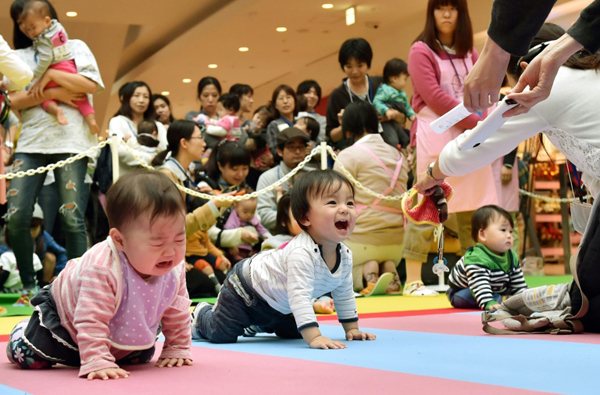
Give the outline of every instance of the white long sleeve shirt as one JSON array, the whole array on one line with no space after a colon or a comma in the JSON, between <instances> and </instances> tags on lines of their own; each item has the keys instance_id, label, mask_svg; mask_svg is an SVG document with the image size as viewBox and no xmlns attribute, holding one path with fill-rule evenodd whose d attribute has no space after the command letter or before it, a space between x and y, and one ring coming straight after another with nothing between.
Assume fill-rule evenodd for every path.
<instances>
[{"instance_id":1,"label":"white long sleeve shirt","mask_svg":"<svg viewBox=\"0 0 600 395\"><path fill-rule=\"evenodd\" d=\"M332 291L335 306L338 316L338 320L342 323L358 321L358 317L353 290L352 271L352 253L344 244L338 244L338 260L335 268L331 271L322 257L319 245L315 242L308 233L304 232L298 235L283 249L277 249L264 251L250 258L252 286L267 302L272 308L283 314L293 313L297 326L299 330L312 326L318 326L311 300Z\"/></svg>"},{"instance_id":2,"label":"white long sleeve shirt","mask_svg":"<svg viewBox=\"0 0 600 395\"><path fill-rule=\"evenodd\" d=\"M472 132L467 131L446 145L439 157L440 170L447 176L462 176L490 164L494 160L507 154L523 141L540 133L544 133L559 150L584 173L584 178L591 192L596 195L600 177L600 112L597 107L600 102L600 74L593 70L577 70L561 66L558 72L550 96L538 104L527 113L510 118L507 122L482 144L475 148L462 151L458 149L458 143Z\"/></svg>"},{"instance_id":3,"label":"white long sleeve shirt","mask_svg":"<svg viewBox=\"0 0 600 395\"><path fill-rule=\"evenodd\" d=\"M7 90L12 91L20 90L30 83L33 78L33 73L31 69L10 47L1 35L0 38L0 71L4 76L3 81Z\"/></svg>"}]
</instances>

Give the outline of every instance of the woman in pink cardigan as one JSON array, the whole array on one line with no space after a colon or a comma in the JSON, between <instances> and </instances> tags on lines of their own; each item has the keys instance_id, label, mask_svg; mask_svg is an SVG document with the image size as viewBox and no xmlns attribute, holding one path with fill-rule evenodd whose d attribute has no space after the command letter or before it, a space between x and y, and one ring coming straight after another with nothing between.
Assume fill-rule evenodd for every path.
<instances>
[{"instance_id":1,"label":"woman in pink cardigan","mask_svg":"<svg viewBox=\"0 0 600 395\"><path fill-rule=\"evenodd\" d=\"M408 67L414 87L412 106L417 113L417 119L411 130L411 143L416 146L417 158L417 175L424 171L437 158L443 147L466 129L471 129L487 114L473 114L440 135L433 132L429 126L431 122L458 105L462 97L464 80L478 58L478 54L473 47L473 35L466 0L429 0L425 27L411 48L409 56ZM470 223L473 212L482 205L493 204L503 206L499 198L499 183L496 182L492 166L488 166L466 177L452 177L448 181L454 189L454 194L449 203L449 213L456 213L459 237L462 253L473 244L470 238ZM416 296L435 295L433 291L427 289L420 280L421 266L426 260L430 248L434 227L429 225L419 225L409 222L405 232L404 256L406 260L407 278L404 294Z\"/></svg>"}]
</instances>

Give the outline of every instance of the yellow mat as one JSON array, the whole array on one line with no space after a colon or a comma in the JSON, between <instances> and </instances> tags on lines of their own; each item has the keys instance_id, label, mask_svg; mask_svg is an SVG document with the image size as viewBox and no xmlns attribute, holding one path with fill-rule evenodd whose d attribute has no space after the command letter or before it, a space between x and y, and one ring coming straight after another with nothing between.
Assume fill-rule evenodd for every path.
<instances>
[{"instance_id":1,"label":"yellow mat","mask_svg":"<svg viewBox=\"0 0 600 395\"><path fill-rule=\"evenodd\" d=\"M435 309L448 308L452 307L449 302L445 294L428 297L385 296L356 298L358 312L361 314L403 311L428 310Z\"/></svg>"}]
</instances>

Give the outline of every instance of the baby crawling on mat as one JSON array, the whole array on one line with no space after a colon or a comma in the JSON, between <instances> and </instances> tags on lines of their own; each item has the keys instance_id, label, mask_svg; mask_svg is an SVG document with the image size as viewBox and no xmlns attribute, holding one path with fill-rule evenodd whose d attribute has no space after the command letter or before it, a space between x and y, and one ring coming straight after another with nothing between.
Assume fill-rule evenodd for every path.
<instances>
[{"instance_id":1,"label":"baby crawling on mat","mask_svg":"<svg viewBox=\"0 0 600 395\"><path fill-rule=\"evenodd\" d=\"M295 182L291 197L292 213L303 231L292 239L284 248L265 251L237 263L229 273L214 306L202 303L195 307L192 328L193 339L204 339L217 343L233 343L249 326L259 326L263 331L273 333L282 338L303 338L311 348L324 349L338 349L348 347L342 342L325 337L320 332L311 300L332 291L334 303L347 340L375 340L376 335L360 331L352 280L352 253L341 243L348 238L354 229L356 218L353 186L343 175L331 170L316 170L303 175Z\"/></svg>"},{"instance_id":2,"label":"baby crawling on mat","mask_svg":"<svg viewBox=\"0 0 600 395\"><path fill-rule=\"evenodd\" d=\"M7 351L9 360L24 369L44 369L58 363L79 368L79 376L106 380L129 377L129 373L121 365L147 363L153 358L160 324L166 340L156 367L192 365L189 301L185 278L185 203L174 183L161 172L140 171L122 176L107 192L107 213L110 226L110 237L90 249L79 259L71 260L53 283L43 288L30 302L35 309L32 317L17 324L10 335Z\"/></svg>"}]
</instances>

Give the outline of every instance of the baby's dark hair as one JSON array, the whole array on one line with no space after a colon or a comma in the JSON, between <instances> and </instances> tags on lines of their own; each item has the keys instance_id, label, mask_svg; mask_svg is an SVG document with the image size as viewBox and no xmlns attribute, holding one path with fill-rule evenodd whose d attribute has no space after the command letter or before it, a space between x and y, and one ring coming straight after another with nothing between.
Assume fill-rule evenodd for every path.
<instances>
[{"instance_id":1,"label":"baby's dark hair","mask_svg":"<svg viewBox=\"0 0 600 395\"><path fill-rule=\"evenodd\" d=\"M306 116L298 119L298 120L303 119L307 120L306 121L306 128L311 137L310 138L312 141L316 141L319 135L320 129L320 125L319 123L314 117L310 116Z\"/></svg>"},{"instance_id":2,"label":"baby's dark hair","mask_svg":"<svg viewBox=\"0 0 600 395\"><path fill-rule=\"evenodd\" d=\"M263 114L266 118L266 125L267 125L276 118L276 116L269 106L263 105L259 107L254 111L254 115L258 113Z\"/></svg>"},{"instance_id":3,"label":"baby's dark hair","mask_svg":"<svg viewBox=\"0 0 600 395\"><path fill-rule=\"evenodd\" d=\"M132 222L145 214L150 214L150 225L159 215L168 217L178 215L185 216L186 206L182 196L172 180L160 171L140 170L125 175L109 188L106 197L106 210L110 228L115 228L122 230Z\"/></svg>"},{"instance_id":4,"label":"baby's dark hair","mask_svg":"<svg viewBox=\"0 0 600 395\"><path fill-rule=\"evenodd\" d=\"M390 59L392 60L387 61L384 67L383 72L383 78L385 83L388 84L390 83L392 78L404 74L409 75L408 70L407 63L401 59L397 58Z\"/></svg>"},{"instance_id":5,"label":"baby's dark hair","mask_svg":"<svg viewBox=\"0 0 600 395\"><path fill-rule=\"evenodd\" d=\"M308 109L308 101L304 95L297 95L298 105L298 111L307 111Z\"/></svg>"},{"instance_id":6,"label":"baby's dark hair","mask_svg":"<svg viewBox=\"0 0 600 395\"><path fill-rule=\"evenodd\" d=\"M238 97L238 96L233 93L224 93L219 99L223 106L225 108L236 113L239 111L240 107L240 101Z\"/></svg>"},{"instance_id":7,"label":"baby's dark hair","mask_svg":"<svg viewBox=\"0 0 600 395\"><path fill-rule=\"evenodd\" d=\"M52 18L51 10L47 2L39 0L34 0L32 1L28 1L25 5L23 9L22 15L25 16L31 13L36 14L39 16Z\"/></svg>"},{"instance_id":8,"label":"baby's dark hair","mask_svg":"<svg viewBox=\"0 0 600 395\"><path fill-rule=\"evenodd\" d=\"M349 188L354 196L354 188L351 182L342 174L330 169L326 170L317 170L311 171L301 176L294 184L291 195L291 202L292 214L302 229L306 231L308 228L301 223L306 217L310 209L310 203L315 197L319 197L326 193L336 193L345 183Z\"/></svg>"},{"instance_id":9,"label":"baby's dark hair","mask_svg":"<svg viewBox=\"0 0 600 395\"><path fill-rule=\"evenodd\" d=\"M141 121L140 121L137 128L138 135L141 134L152 134L158 131L157 126L154 120L151 120L145 119Z\"/></svg>"},{"instance_id":10,"label":"baby's dark hair","mask_svg":"<svg viewBox=\"0 0 600 395\"><path fill-rule=\"evenodd\" d=\"M480 230L485 230L493 219L500 217L504 217L509 223L512 229L514 225L513 219L509 212L502 208L498 206L494 205L487 205L477 209L473 215L471 223L472 223L472 229L471 233L472 239L476 242L478 242L478 235Z\"/></svg>"},{"instance_id":11,"label":"baby's dark hair","mask_svg":"<svg viewBox=\"0 0 600 395\"><path fill-rule=\"evenodd\" d=\"M291 222L290 214L291 200L291 193L284 193L280 199L277 205L277 212L275 228L274 230L275 234L281 234L288 235L289 233L288 226Z\"/></svg>"}]
</instances>

